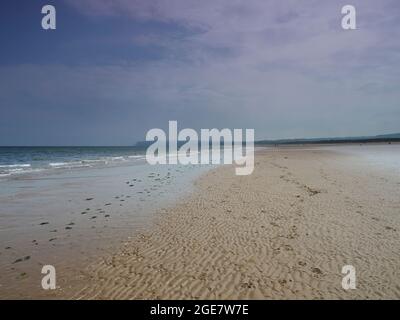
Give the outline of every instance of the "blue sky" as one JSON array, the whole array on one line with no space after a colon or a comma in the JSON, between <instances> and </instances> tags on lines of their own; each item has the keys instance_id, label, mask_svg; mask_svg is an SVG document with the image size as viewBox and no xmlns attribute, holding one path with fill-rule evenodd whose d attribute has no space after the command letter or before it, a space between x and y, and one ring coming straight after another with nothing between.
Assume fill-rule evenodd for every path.
<instances>
[{"instance_id":1,"label":"blue sky","mask_svg":"<svg viewBox=\"0 0 400 320\"><path fill-rule=\"evenodd\" d=\"M0 5L0 145L130 145L144 139L146 131L156 127L167 128L168 120L178 120L179 128L254 128L258 139L363 135L400 132L400 2L393 0L351 0L347 1L287 0L250 0L246 1L224 0L59 0L55 1L3 0ZM53 4L57 11L57 30L50 31L41 29L41 9L44 4ZM346 31L341 28L341 7L346 4L355 5L357 12L357 30Z\"/></svg>"}]
</instances>

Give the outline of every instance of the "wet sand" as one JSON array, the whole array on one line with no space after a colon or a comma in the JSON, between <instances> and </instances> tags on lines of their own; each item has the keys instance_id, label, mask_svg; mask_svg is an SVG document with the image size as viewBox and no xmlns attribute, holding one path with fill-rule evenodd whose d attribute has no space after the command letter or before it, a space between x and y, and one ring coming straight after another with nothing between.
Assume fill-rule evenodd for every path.
<instances>
[{"instance_id":1,"label":"wet sand","mask_svg":"<svg viewBox=\"0 0 400 320\"><path fill-rule=\"evenodd\" d=\"M157 224L150 230L129 241L117 252L88 267L81 275L82 289L73 288L67 293L74 299L326 299L379 299L400 298L400 177L380 169L375 171L356 156L338 151L309 147L303 148L284 148L257 153L255 172L249 176L235 176L231 167L222 167L210 172L197 181L195 193L184 202L164 210ZM344 265L353 265L356 269L356 289L346 291L341 287L342 277L341 270Z\"/></svg>"},{"instance_id":2,"label":"wet sand","mask_svg":"<svg viewBox=\"0 0 400 320\"><path fill-rule=\"evenodd\" d=\"M25 297L83 299L331 299L377 299L400 298L400 176L392 170L371 164L354 154L330 147L313 147L278 148L257 152L255 170L251 176L235 176L232 166L224 166L210 171L196 181L194 191L184 199L155 211L155 220L150 227L125 239L120 248L99 254L96 260L83 268L65 269L62 263L57 267L57 289L53 291L25 291ZM341 287L342 277L341 270L344 265L353 265L356 269L356 289L346 291Z\"/></svg>"},{"instance_id":3,"label":"wet sand","mask_svg":"<svg viewBox=\"0 0 400 320\"><path fill-rule=\"evenodd\" d=\"M43 265L53 265L57 272L57 280L61 293L66 286L70 286L73 278L80 275L82 269L94 262L100 257L111 254L117 250L125 240L150 226L156 209L174 203L192 191L192 181L208 168L203 167L179 166L151 166L144 163L140 164L98 168L68 170L55 174L49 174L22 176L17 179L0 182L0 298L37 298L53 296L53 292L46 292L41 288L42 270Z\"/></svg>"}]
</instances>

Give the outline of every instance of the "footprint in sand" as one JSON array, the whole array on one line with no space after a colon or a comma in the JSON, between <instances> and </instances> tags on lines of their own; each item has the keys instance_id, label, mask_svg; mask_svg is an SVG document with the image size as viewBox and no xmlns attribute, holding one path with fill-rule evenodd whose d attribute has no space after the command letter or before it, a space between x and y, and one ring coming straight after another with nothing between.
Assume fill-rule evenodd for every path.
<instances>
[{"instance_id":1,"label":"footprint in sand","mask_svg":"<svg viewBox=\"0 0 400 320\"><path fill-rule=\"evenodd\" d=\"M307 191L310 196L313 196L322 192L321 190L314 189L305 185L302 187Z\"/></svg>"},{"instance_id":2,"label":"footprint in sand","mask_svg":"<svg viewBox=\"0 0 400 320\"><path fill-rule=\"evenodd\" d=\"M289 245L284 245L283 248L287 251L293 251L293 248Z\"/></svg>"},{"instance_id":3,"label":"footprint in sand","mask_svg":"<svg viewBox=\"0 0 400 320\"><path fill-rule=\"evenodd\" d=\"M278 279L278 283L282 286L283 286L288 282L284 279L280 279L279 281Z\"/></svg>"},{"instance_id":4,"label":"footprint in sand","mask_svg":"<svg viewBox=\"0 0 400 320\"><path fill-rule=\"evenodd\" d=\"M311 269L312 272L318 275L322 275L323 273L319 268L315 267Z\"/></svg>"}]
</instances>

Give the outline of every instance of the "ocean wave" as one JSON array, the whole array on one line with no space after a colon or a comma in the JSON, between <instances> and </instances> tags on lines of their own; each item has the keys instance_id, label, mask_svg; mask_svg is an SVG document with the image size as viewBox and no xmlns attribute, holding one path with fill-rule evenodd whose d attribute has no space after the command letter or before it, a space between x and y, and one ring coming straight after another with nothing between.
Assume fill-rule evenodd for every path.
<instances>
[{"instance_id":1,"label":"ocean wave","mask_svg":"<svg viewBox=\"0 0 400 320\"><path fill-rule=\"evenodd\" d=\"M107 161L104 159L86 159L81 161L83 163L104 163Z\"/></svg>"},{"instance_id":2,"label":"ocean wave","mask_svg":"<svg viewBox=\"0 0 400 320\"><path fill-rule=\"evenodd\" d=\"M43 171L45 169L37 168L33 168L35 169L30 168L26 169L20 168L10 168L6 170L0 170L0 177L7 177L15 175L26 174L35 173Z\"/></svg>"},{"instance_id":3,"label":"ocean wave","mask_svg":"<svg viewBox=\"0 0 400 320\"><path fill-rule=\"evenodd\" d=\"M65 166L69 164L65 162L58 162L56 163L49 163L49 166L54 167L56 167Z\"/></svg>"},{"instance_id":4,"label":"ocean wave","mask_svg":"<svg viewBox=\"0 0 400 320\"><path fill-rule=\"evenodd\" d=\"M49 163L49 166L53 168L68 168L85 167L90 167L90 165L81 161L77 161L73 162L63 162Z\"/></svg>"},{"instance_id":5,"label":"ocean wave","mask_svg":"<svg viewBox=\"0 0 400 320\"><path fill-rule=\"evenodd\" d=\"M8 165L0 165L0 168L26 168L31 167L31 164L12 164Z\"/></svg>"},{"instance_id":6,"label":"ocean wave","mask_svg":"<svg viewBox=\"0 0 400 320\"><path fill-rule=\"evenodd\" d=\"M111 157L111 160L114 161L126 161L126 159L122 156L117 156L115 157Z\"/></svg>"},{"instance_id":7,"label":"ocean wave","mask_svg":"<svg viewBox=\"0 0 400 320\"><path fill-rule=\"evenodd\" d=\"M112 155L98 155L98 157L89 158L91 157L85 158L85 154L81 159L74 154L70 158L66 157L55 157L51 155L47 157L49 159L46 161L46 157L41 157L39 161L35 161L31 163L18 163L10 161L10 163L4 162L0 166L0 178L8 177L14 175L19 175L24 173L28 174L41 171L47 171L70 170L82 168L93 168L105 166L110 166L134 163L146 159L145 154L125 154L121 155L116 154Z\"/></svg>"}]
</instances>

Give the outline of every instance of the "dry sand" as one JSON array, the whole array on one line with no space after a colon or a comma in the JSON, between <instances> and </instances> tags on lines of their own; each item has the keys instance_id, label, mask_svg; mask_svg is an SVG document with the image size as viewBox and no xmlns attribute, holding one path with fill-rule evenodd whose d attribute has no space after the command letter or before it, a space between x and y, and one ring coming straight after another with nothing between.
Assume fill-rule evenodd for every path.
<instances>
[{"instance_id":1,"label":"dry sand","mask_svg":"<svg viewBox=\"0 0 400 320\"><path fill-rule=\"evenodd\" d=\"M350 156L327 150L289 148L257 153L255 172L249 176L235 176L233 168L228 165L210 172L197 181L195 193L183 203L161 211L158 222L149 232L141 234L123 245L120 251L87 268L75 282L79 286L65 287L59 295L82 299L307 299L400 298L400 178L373 172L351 163L357 160ZM352 264L356 269L357 289L345 291L342 287L342 266ZM84 289L76 291L82 284Z\"/></svg>"}]
</instances>

